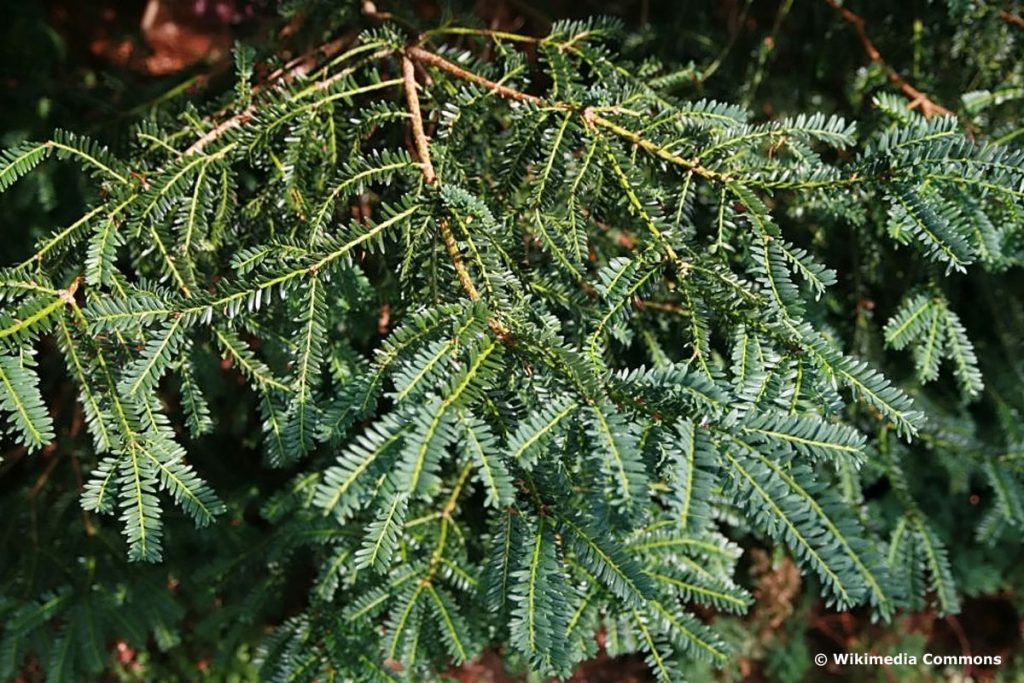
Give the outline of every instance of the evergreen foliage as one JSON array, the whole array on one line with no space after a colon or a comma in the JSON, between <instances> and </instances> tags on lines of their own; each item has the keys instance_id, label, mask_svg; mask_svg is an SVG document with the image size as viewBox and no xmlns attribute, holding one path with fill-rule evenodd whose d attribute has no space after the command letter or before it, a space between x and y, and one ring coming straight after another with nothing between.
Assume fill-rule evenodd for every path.
<instances>
[{"instance_id":1,"label":"evergreen foliage","mask_svg":"<svg viewBox=\"0 0 1024 683\"><path fill-rule=\"evenodd\" d=\"M164 571L197 573L211 597L255 564L270 568L268 581L245 587L254 601L295 579L295 557L311 557L314 570L303 605L263 617L278 625L253 656L266 680L426 680L498 643L538 674L564 677L595 652L594 633L603 628L610 652L641 652L659 681L678 681L703 666L729 669L736 644L707 615L744 613L753 600L738 574L739 537L784 547L833 610L863 607L880 621L929 603L944 615L960 609L949 536L923 503L914 472L940 458L993 492L978 538L1015 537L1024 521L1020 383L1005 391L1001 372L1020 377L1018 284L1024 238L1024 153L970 118L1018 91L977 91L964 95L964 118L923 114L899 96L881 91L863 122L815 112L764 120L738 104L678 96L673 64L632 63L624 53L629 33L614 19L558 21L543 38L496 32L454 22L431 26L360 18L345 10L337 16L372 24L314 67L263 81L254 49L236 49L234 87L205 109L158 107L133 129L130 143L113 151L86 136L59 131L41 142L20 142L0 154L0 191L15 187L41 165L63 160L80 166L96 191L82 216L37 243L34 253L0 271L0 405L7 439L37 457L51 445L81 462L81 495L61 494L43 534L59 543L57 569L36 577L34 554L15 552L2 560L0 679L13 677L28 652L45 660L50 680L83 680L102 670L110 637L175 648L185 608L157 586ZM268 479L239 470L216 486L217 446L240 432L261 450ZM237 602L204 629L227 650L256 638L261 615ZM54 422L43 372L73 381L83 437ZM996 334L978 324L971 297L990 297L1000 315ZM258 508L263 534L219 543ZM862 490L881 481L893 495L872 515ZM218 550L201 564L191 555L196 547ZM182 512L201 530L190 532L174 521ZM879 295L876 325L865 299Z\"/></svg>"}]
</instances>

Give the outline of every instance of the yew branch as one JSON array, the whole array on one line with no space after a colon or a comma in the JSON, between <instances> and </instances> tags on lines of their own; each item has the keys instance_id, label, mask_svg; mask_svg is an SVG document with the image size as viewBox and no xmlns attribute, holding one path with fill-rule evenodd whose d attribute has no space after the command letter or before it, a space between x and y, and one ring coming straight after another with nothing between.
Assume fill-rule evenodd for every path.
<instances>
[{"instance_id":1,"label":"yew branch","mask_svg":"<svg viewBox=\"0 0 1024 683\"><path fill-rule=\"evenodd\" d=\"M438 180L429 151L429 144L424 130L417 88L414 62L408 55L402 55L401 61L404 90L408 109L411 115L411 125L414 142L425 182L429 185L436 185ZM480 296L468 272L449 222L446 217L442 217L438 222L447 251L462 285L471 300L478 300Z\"/></svg>"},{"instance_id":2,"label":"yew branch","mask_svg":"<svg viewBox=\"0 0 1024 683\"><path fill-rule=\"evenodd\" d=\"M504 98L524 102L528 102L538 105L543 105L548 103L541 98L492 81L460 67L438 55L423 48L414 46L407 49L407 55L417 61L434 66L464 80L475 83ZM559 108L569 108L565 106Z\"/></svg>"},{"instance_id":3,"label":"yew branch","mask_svg":"<svg viewBox=\"0 0 1024 683\"><path fill-rule=\"evenodd\" d=\"M727 176L707 168L696 162L682 157L634 132L623 127L598 114L592 108L580 108L566 102L550 101L535 95L529 94L490 80L463 68L434 53L420 47L411 47L406 51L409 57L424 64L431 65L456 77L476 84L503 98L578 113L588 127L596 126L605 129L656 156L705 178L724 182L730 180Z\"/></svg>"},{"instance_id":4,"label":"yew branch","mask_svg":"<svg viewBox=\"0 0 1024 683\"><path fill-rule=\"evenodd\" d=\"M353 36L345 36L322 45L294 59L284 66L271 73L263 83L256 85L253 89L253 95L277 83L288 83L309 74L322 64L321 60L329 60L339 54L343 47L353 41ZM229 117L222 120L213 128L202 135L184 151L186 155L202 152L205 147L233 129L246 124L254 117L258 110L256 104L253 104ZM352 66L338 71L312 84L306 90L321 91L355 71L356 67ZM374 60L390 54L390 49L380 49L365 59ZM215 118L221 116L225 112L220 112Z\"/></svg>"}]
</instances>

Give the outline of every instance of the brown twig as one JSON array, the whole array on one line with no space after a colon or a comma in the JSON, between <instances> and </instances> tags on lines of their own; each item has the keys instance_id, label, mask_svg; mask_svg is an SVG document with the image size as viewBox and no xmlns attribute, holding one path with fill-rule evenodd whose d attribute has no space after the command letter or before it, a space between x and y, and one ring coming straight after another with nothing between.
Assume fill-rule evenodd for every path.
<instances>
[{"instance_id":1,"label":"brown twig","mask_svg":"<svg viewBox=\"0 0 1024 683\"><path fill-rule=\"evenodd\" d=\"M254 106L249 106L248 108L224 120L208 132L204 134L185 150L186 155L190 154L201 153L205 146L214 141L230 130L245 124L249 122L256 111Z\"/></svg>"},{"instance_id":2,"label":"brown twig","mask_svg":"<svg viewBox=\"0 0 1024 683\"><path fill-rule=\"evenodd\" d=\"M424 130L422 116L417 89L416 74L416 66L410 54L406 53L401 56L404 91L411 117L411 126L416 150L425 182L429 185L437 185L439 181L431 159L428 139ZM461 285L471 300L479 300L480 296L465 265L462 255L447 217L442 216L438 222L444 243ZM490 318L489 325L501 341L507 341L511 333L498 318Z\"/></svg>"},{"instance_id":3,"label":"brown twig","mask_svg":"<svg viewBox=\"0 0 1024 683\"><path fill-rule=\"evenodd\" d=\"M524 102L528 102L538 105L542 105L546 102L541 98L503 85L490 80L464 69L424 48L414 46L407 49L407 56L420 62L434 66L457 77L479 85L496 94L507 99Z\"/></svg>"},{"instance_id":4,"label":"brown twig","mask_svg":"<svg viewBox=\"0 0 1024 683\"><path fill-rule=\"evenodd\" d=\"M1006 10L1001 10L999 14L1000 18L1007 23L1023 28L1024 28L1024 17L1010 12Z\"/></svg>"},{"instance_id":5,"label":"brown twig","mask_svg":"<svg viewBox=\"0 0 1024 683\"><path fill-rule=\"evenodd\" d=\"M867 33L864 19L835 0L824 0L840 14L844 20L854 28L866 53L871 61L883 67L890 82L896 85L911 101L910 108L919 108L924 116L929 118L934 115L949 116L954 116L954 113L930 99L926 94L916 88L907 81L891 66L887 63Z\"/></svg>"},{"instance_id":6,"label":"brown twig","mask_svg":"<svg viewBox=\"0 0 1024 683\"><path fill-rule=\"evenodd\" d=\"M23 458L27 455L28 451L25 446L19 445L7 452L0 455L0 478L9 471Z\"/></svg>"},{"instance_id":7,"label":"brown twig","mask_svg":"<svg viewBox=\"0 0 1024 683\"><path fill-rule=\"evenodd\" d=\"M65 451L59 449L58 441L53 441L43 448L42 454L49 462L30 490L28 495L29 499L34 499L40 492L49 480L55 468L65 453ZM80 406L76 403L71 422L67 433L70 441L74 441L80 434L84 423L84 416ZM70 392L70 385L64 384L61 390L61 396L56 405L64 403ZM78 488L82 489L82 484L74 453L69 450L78 475ZM73 292L81 278L74 281L69 289ZM57 408L53 408L51 412L56 413Z\"/></svg>"},{"instance_id":8,"label":"brown twig","mask_svg":"<svg viewBox=\"0 0 1024 683\"><path fill-rule=\"evenodd\" d=\"M682 316L688 316L689 314L685 308L676 304L655 301L643 300L637 300L635 303L639 309L646 309L670 313Z\"/></svg>"},{"instance_id":9,"label":"brown twig","mask_svg":"<svg viewBox=\"0 0 1024 683\"><path fill-rule=\"evenodd\" d=\"M962 653L966 658L969 663L972 658L972 649L969 640L964 631L958 618L954 615L948 615L945 619L951 630L958 641ZM964 669L964 675L970 677L973 673L973 664L967 663Z\"/></svg>"},{"instance_id":10,"label":"brown twig","mask_svg":"<svg viewBox=\"0 0 1024 683\"><path fill-rule=\"evenodd\" d=\"M403 85L407 103L411 116L411 124L413 137L423 176L426 183L432 186L437 184L437 177L432 162L429 150L429 143L425 135L420 104L418 96L414 62L408 55L402 55L402 67Z\"/></svg>"},{"instance_id":11,"label":"brown twig","mask_svg":"<svg viewBox=\"0 0 1024 683\"><path fill-rule=\"evenodd\" d=\"M539 106L546 106L565 111L574 111L581 116L588 127L598 126L607 130L637 146L669 162L683 167L703 177L724 182L731 180L728 176L716 172L688 159L679 156L634 132L620 126L589 108L580 109L568 103L555 101L549 101L535 95L529 94L490 80L467 70L421 47L410 47L407 52L408 56L417 61L436 67L456 77L476 84L499 96L516 101L529 103Z\"/></svg>"},{"instance_id":12,"label":"brown twig","mask_svg":"<svg viewBox=\"0 0 1024 683\"><path fill-rule=\"evenodd\" d=\"M409 55L402 55L402 68L403 84L408 108L410 112L413 139L424 180L427 184L433 186L439 182L430 156L429 145L424 129L416 82L415 66ZM449 222L445 216L438 221L446 249L451 259L461 284L471 300L477 301L480 296L467 270Z\"/></svg>"},{"instance_id":13,"label":"brown twig","mask_svg":"<svg viewBox=\"0 0 1024 683\"><path fill-rule=\"evenodd\" d=\"M549 101L490 80L469 71L421 47L414 46L407 49L403 59L414 59L420 62L434 66L454 76L477 84L502 97L539 106L545 106L579 115L588 128L602 128L648 152L675 165L679 165L688 171L709 179L725 182L731 181L729 176L704 167L697 161L684 158L633 131L627 129L602 116L592 107L580 108L569 103L556 101ZM690 267L677 254L671 244L663 241L663 247L668 257L676 266L681 276L686 273ZM655 227L649 223L659 241L662 237Z\"/></svg>"},{"instance_id":14,"label":"brown twig","mask_svg":"<svg viewBox=\"0 0 1024 683\"><path fill-rule=\"evenodd\" d=\"M46 446L43 451L43 456L48 458L48 463L33 485L30 489L28 495L29 499L34 499L39 493L49 480L51 475L65 452L57 450L57 444L54 442Z\"/></svg>"},{"instance_id":15,"label":"brown twig","mask_svg":"<svg viewBox=\"0 0 1024 683\"><path fill-rule=\"evenodd\" d=\"M328 60L341 52L344 47L353 41L354 35L350 34L323 44L293 59L283 66L270 73L263 82L253 87L254 95L278 82L286 83L309 74L324 60ZM185 150L186 155L200 152L209 144L231 130L249 122L257 111L255 105L250 106L218 123L214 128L204 134ZM348 74L351 70L343 70L317 83L317 87L322 89ZM217 119L226 112L222 111L214 115L212 119Z\"/></svg>"}]
</instances>

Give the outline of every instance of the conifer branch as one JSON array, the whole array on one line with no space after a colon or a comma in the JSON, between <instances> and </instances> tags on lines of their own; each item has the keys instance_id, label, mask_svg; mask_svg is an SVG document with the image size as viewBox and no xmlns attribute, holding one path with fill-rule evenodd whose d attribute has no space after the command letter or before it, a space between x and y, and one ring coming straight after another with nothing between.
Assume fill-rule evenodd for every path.
<instances>
[{"instance_id":1,"label":"conifer branch","mask_svg":"<svg viewBox=\"0 0 1024 683\"><path fill-rule=\"evenodd\" d=\"M414 59L428 65L434 66L456 77L476 84L501 97L542 107L550 107L560 110L574 112L580 116L585 124L603 127L620 137L654 155L706 178L727 183L730 177L702 166L698 163L685 159L658 145L600 115L592 108L580 108L565 102L551 101L490 80L465 69L422 47L414 46L407 49L407 54Z\"/></svg>"},{"instance_id":2,"label":"conifer branch","mask_svg":"<svg viewBox=\"0 0 1024 683\"><path fill-rule=\"evenodd\" d=\"M254 94L276 83L287 83L309 72L309 62L319 55L331 57L340 49L341 41L335 40L327 43L297 58L281 69L277 70L268 77L266 82L253 88ZM251 122L259 111L259 106L254 103L233 115L222 120L192 143L185 151L185 155L201 153L209 145L230 132ZM374 61L389 55L392 51L388 48L381 47L382 43L365 43L325 63L336 64L346 58L354 57L373 48L378 50L360 61ZM314 82L303 90L303 94L325 90L357 70L358 65L352 65Z\"/></svg>"},{"instance_id":3,"label":"conifer branch","mask_svg":"<svg viewBox=\"0 0 1024 683\"><path fill-rule=\"evenodd\" d=\"M0 150L0 192L59 158L81 165L97 199L35 246L36 256L0 271L0 430L32 473L23 490L53 515L15 513L9 523L90 561L88 582L64 583L63 559L13 550L11 565L46 592L20 608L0 596L0 680L13 679L17 661L55 662L54 680L96 680L124 617L138 621L138 643L176 638L176 591L117 590L138 569L100 557L108 548L66 534L63 482L80 491L82 510L115 517L124 545L87 516L87 534L136 561L181 562L181 579L238 593L230 582L255 575L254 602L274 596L297 560L311 566L308 607L276 625L260 648L257 677L268 680L434 678L496 643L535 678L569 678L604 627L612 650L641 656L662 681L676 681L694 658L720 668L732 654L711 613L741 614L751 605L734 538L758 529L764 542L787 549L830 609L866 608L878 620L931 602L947 613L960 606L947 528L909 479L923 449L940 455L931 478L966 477L992 492L977 539L1004 539L1024 525L1024 471L1018 438L1002 417L1020 412L1003 359L1015 354L1017 306L1004 277L1020 267L1024 155L1003 142L979 144L924 98L909 112L902 80L857 122L812 111L787 117L711 100L685 101L667 95L679 64L630 63L615 46L625 27L611 19L559 21L540 39L491 28L427 27L364 2L362 18L342 4L326 14L375 25L355 38L344 36L253 83L257 49L238 47L232 100L205 117L196 108L148 115L121 156L70 132ZM223 504L202 477L211 444L245 432L243 455L216 451L225 472L248 473L257 439L266 468L287 468L225 487ZM981 83L963 102L979 131L1018 107L1019 89ZM933 3L920 13L976 19L1005 41L1015 36L990 7ZM194 550L219 552L234 533L263 535L248 550L193 567ZM56 436L89 471L58 477ZM857 16L843 13L875 60L891 74ZM868 307L889 319L883 330L856 322ZM996 333L986 326L981 292L996 301ZM188 536L230 509L232 523ZM755 99L760 72L741 89L742 100ZM861 489L880 476L890 485L869 496ZM906 514L864 521L895 504ZM485 46L481 64L459 45ZM914 372L887 374L911 359Z\"/></svg>"},{"instance_id":4,"label":"conifer branch","mask_svg":"<svg viewBox=\"0 0 1024 683\"><path fill-rule=\"evenodd\" d=\"M522 102L526 102L540 106L548 105L549 103L537 96L523 92L485 78L463 68L424 48L417 46L410 46L406 52L411 59L434 66L459 78L476 84L504 98Z\"/></svg>"},{"instance_id":5,"label":"conifer branch","mask_svg":"<svg viewBox=\"0 0 1024 683\"><path fill-rule=\"evenodd\" d=\"M429 150L429 143L424 130L422 114L417 90L418 86L416 80L415 67L411 59L406 55L402 55L401 60L402 67L403 85L407 103L411 116L411 123L413 138L424 179L427 185L435 186L438 181Z\"/></svg>"},{"instance_id":6,"label":"conifer branch","mask_svg":"<svg viewBox=\"0 0 1024 683\"><path fill-rule=\"evenodd\" d=\"M403 84L407 104L411 117L411 124L414 142L420 162L425 184L437 187L439 183L431 158L428 139L425 133L416 82L415 67L410 54L419 48L412 47L401 57ZM467 269L447 215L438 218L438 225L446 248L461 285L471 300L475 301L480 299L480 295ZM501 321L496 318L491 318L490 325L501 340L508 338L509 331Z\"/></svg>"},{"instance_id":7,"label":"conifer branch","mask_svg":"<svg viewBox=\"0 0 1024 683\"><path fill-rule=\"evenodd\" d=\"M414 64L408 55L401 56L404 90L411 117L412 132L425 183L430 186L437 186L438 180L430 155L429 144L424 129L417 88ZM447 217L442 216L438 222L445 246L451 259L459 280L471 300L478 300L480 296L469 274Z\"/></svg>"}]
</instances>

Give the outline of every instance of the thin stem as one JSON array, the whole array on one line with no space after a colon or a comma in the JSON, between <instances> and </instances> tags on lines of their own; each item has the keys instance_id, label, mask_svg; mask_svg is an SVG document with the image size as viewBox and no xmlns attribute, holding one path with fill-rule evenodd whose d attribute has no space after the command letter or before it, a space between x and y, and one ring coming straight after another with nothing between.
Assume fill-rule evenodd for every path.
<instances>
[{"instance_id":1,"label":"thin stem","mask_svg":"<svg viewBox=\"0 0 1024 683\"><path fill-rule=\"evenodd\" d=\"M728 182L732 179L727 175L709 169L692 160L685 159L658 145L652 141L643 138L638 134L623 127L601 116L590 113L586 118L591 123L607 129L650 153L675 165L680 166L705 178L722 182Z\"/></svg>"},{"instance_id":2,"label":"thin stem","mask_svg":"<svg viewBox=\"0 0 1024 683\"><path fill-rule=\"evenodd\" d=\"M454 27L443 27L426 31L422 35L426 40L433 36L444 35L465 35L486 37L498 40L506 40L512 42L516 42L534 44L543 42L544 38L495 30L466 27Z\"/></svg>"},{"instance_id":3,"label":"thin stem","mask_svg":"<svg viewBox=\"0 0 1024 683\"><path fill-rule=\"evenodd\" d=\"M580 109L572 104L561 102L551 102L541 98L492 81L462 68L438 55L419 47L412 47L407 50L407 55L414 60L436 67L456 77L479 85L504 98L565 111L572 111L582 116L588 126L599 126L605 128L656 156L709 179L727 182L731 179L727 175L713 171L693 161L685 159L625 128L599 115L591 108Z\"/></svg>"},{"instance_id":4,"label":"thin stem","mask_svg":"<svg viewBox=\"0 0 1024 683\"><path fill-rule=\"evenodd\" d=\"M842 18L854 28L869 59L883 67L887 74L889 81L898 86L901 91L911 100L911 108L919 107L923 115L929 118L934 115L949 116L954 116L954 113L933 101L924 93L913 86L900 75L894 68L887 63L867 33L864 19L835 0L824 0L840 14Z\"/></svg>"},{"instance_id":5,"label":"thin stem","mask_svg":"<svg viewBox=\"0 0 1024 683\"><path fill-rule=\"evenodd\" d=\"M429 150L429 144L424 130L421 109L417 91L417 85L415 75L415 65L408 56L402 55L402 67L403 85L407 103L411 116L412 132L424 179L427 184L432 186L436 184L438 179L433 165Z\"/></svg>"},{"instance_id":6,"label":"thin stem","mask_svg":"<svg viewBox=\"0 0 1024 683\"><path fill-rule=\"evenodd\" d=\"M703 85L718 69L734 46L740 34L753 0L746 0L746 1L735 24L737 28L731 32L729 39L717 57L698 77L698 82Z\"/></svg>"},{"instance_id":7,"label":"thin stem","mask_svg":"<svg viewBox=\"0 0 1024 683\"><path fill-rule=\"evenodd\" d=\"M463 468L444 507L439 515L441 519L441 528L438 542L432 555L426 581L431 581L436 573L442 559L447 542L448 528L451 523L451 516L455 509L459 497L472 469L472 463L466 463Z\"/></svg>"},{"instance_id":8,"label":"thin stem","mask_svg":"<svg viewBox=\"0 0 1024 683\"><path fill-rule=\"evenodd\" d=\"M541 98L492 81L462 68L447 60L421 47L409 47L406 53L411 59L434 66L464 80L480 85L504 98L517 101L528 102L539 105L548 104ZM558 108L568 108L567 104Z\"/></svg>"},{"instance_id":9,"label":"thin stem","mask_svg":"<svg viewBox=\"0 0 1024 683\"><path fill-rule=\"evenodd\" d=\"M993 144L998 145L1005 144L1020 136L1024 133L1024 127L1015 130L994 140Z\"/></svg>"},{"instance_id":10,"label":"thin stem","mask_svg":"<svg viewBox=\"0 0 1024 683\"><path fill-rule=\"evenodd\" d=\"M402 70L404 89L407 103L411 116L412 133L424 180L430 186L437 185L438 179L430 155L429 144L424 130L415 74L415 66L409 55L402 55ZM476 301L480 296L469 274L447 217L443 217L438 221L444 243L455 269L460 282L470 299Z\"/></svg>"},{"instance_id":11,"label":"thin stem","mask_svg":"<svg viewBox=\"0 0 1024 683\"><path fill-rule=\"evenodd\" d=\"M236 114L220 122L213 128L199 137L194 143L185 150L186 155L202 152L205 147L221 137L226 133L250 122L258 111L256 105L252 104ZM384 48L372 53L355 64L339 71L308 86L296 95L296 100L313 92L323 91L339 80L349 75L365 62L379 59L391 53L390 49ZM307 58L300 58L294 66L273 74L267 84L277 81L288 82L308 72ZM332 60L332 65L366 51L376 44L364 44L354 48ZM256 87L253 94L262 88Z\"/></svg>"},{"instance_id":12,"label":"thin stem","mask_svg":"<svg viewBox=\"0 0 1024 683\"><path fill-rule=\"evenodd\" d=\"M1007 23L1018 27L1024 29L1024 17L1002 9L999 14L1000 18Z\"/></svg>"}]
</instances>

